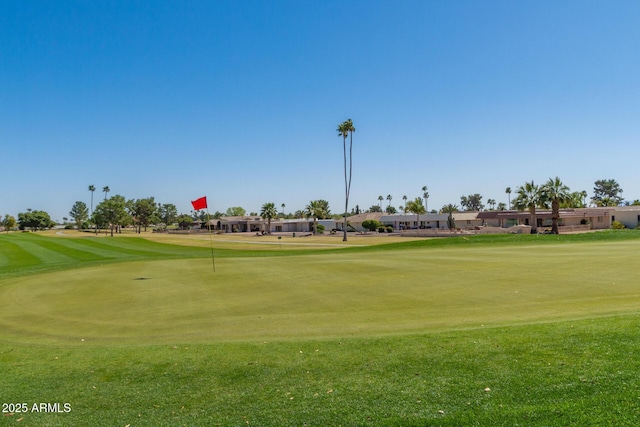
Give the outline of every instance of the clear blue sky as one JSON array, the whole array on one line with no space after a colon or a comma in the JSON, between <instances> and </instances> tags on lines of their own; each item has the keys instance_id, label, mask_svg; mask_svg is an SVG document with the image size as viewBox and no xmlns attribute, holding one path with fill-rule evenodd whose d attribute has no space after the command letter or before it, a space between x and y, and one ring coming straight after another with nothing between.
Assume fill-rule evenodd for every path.
<instances>
[{"instance_id":1,"label":"clear blue sky","mask_svg":"<svg viewBox=\"0 0 640 427\"><path fill-rule=\"evenodd\" d=\"M640 3L635 1L247 1L77 1L3 1L0 6L0 214L16 214L29 208L45 210L61 221L76 200L90 201L89 184L96 185L95 201L101 200L104 185L129 199L154 196L159 203L175 203L181 212L190 212L190 200L207 195L211 212L237 205L256 212L264 202L285 203L287 213L303 208L312 199L328 199L333 213L342 213L344 192L342 142L336 131L337 124L350 117L354 122L354 165L351 204L366 209L391 193L395 207L402 203L402 196L422 196L421 186L429 186L429 209L460 202L460 196L476 193L506 203L505 189L558 176L573 190L591 193L596 179L617 179L627 200L640 198L638 163L640 154Z\"/></svg>"}]
</instances>

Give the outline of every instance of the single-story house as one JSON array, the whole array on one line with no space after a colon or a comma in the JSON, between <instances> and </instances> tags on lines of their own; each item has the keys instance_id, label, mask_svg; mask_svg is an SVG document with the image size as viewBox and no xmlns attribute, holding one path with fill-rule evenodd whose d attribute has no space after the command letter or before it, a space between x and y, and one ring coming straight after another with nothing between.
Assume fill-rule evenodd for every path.
<instances>
[{"instance_id":1,"label":"single-story house","mask_svg":"<svg viewBox=\"0 0 640 427\"><path fill-rule=\"evenodd\" d=\"M465 211L466 212L453 212L452 215L454 222L454 228L459 229L473 229L483 225L482 219L478 218L478 215L482 213L474 211L469 212Z\"/></svg>"},{"instance_id":2,"label":"single-story house","mask_svg":"<svg viewBox=\"0 0 640 427\"><path fill-rule=\"evenodd\" d=\"M215 230L219 230L225 232L260 232L265 230L265 221L259 216L229 216L225 217L222 217L218 219L213 219L209 222Z\"/></svg>"},{"instance_id":3,"label":"single-story house","mask_svg":"<svg viewBox=\"0 0 640 427\"><path fill-rule=\"evenodd\" d=\"M311 232L313 231L313 226L314 220L305 218L291 219L283 219L280 218L276 219L272 219L271 224L271 228L270 232ZM265 230L268 222L264 220L265 226Z\"/></svg>"},{"instance_id":4,"label":"single-story house","mask_svg":"<svg viewBox=\"0 0 640 427\"><path fill-rule=\"evenodd\" d=\"M637 228L640 224L640 206L618 206L613 208L614 210L611 218L612 222L614 221L618 221L624 224L626 228Z\"/></svg>"},{"instance_id":5,"label":"single-story house","mask_svg":"<svg viewBox=\"0 0 640 427\"><path fill-rule=\"evenodd\" d=\"M612 217L615 208L608 207L606 208L588 208L560 209L558 225L562 227L570 228L575 230L584 229L607 229L611 227ZM518 225L530 225L531 216L529 211L485 211L477 213L477 218L481 221L480 226L486 226L506 228ZM552 210L536 210L536 228L552 227ZM456 226L459 226L456 221Z\"/></svg>"},{"instance_id":6,"label":"single-story house","mask_svg":"<svg viewBox=\"0 0 640 427\"><path fill-rule=\"evenodd\" d=\"M565 209L560 210L559 226L568 230L609 229L613 220L621 221L627 228L637 228L640 224L640 206L620 206L618 207L604 207ZM271 229L267 231L268 221L260 216L228 216L210 220L209 224L215 230L226 232L269 232L273 233L288 232L312 232L314 222L312 218L285 219L277 218L271 219ZM388 214L381 212L371 212L348 216L349 227L358 231L365 231L361 224L367 220L376 220L396 230L427 229L448 229L448 214ZM526 211L510 211L455 212L452 214L456 229L472 229L483 226L505 228L523 225L530 225L530 213ZM552 227L551 210L536 210L536 222L538 228ZM318 224L322 224L326 230L344 229L344 218L316 220Z\"/></svg>"},{"instance_id":7,"label":"single-story house","mask_svg":"<svg viewBox=\"0 0 640 427\"><path fill-rule=\"evenodd\" d=\"M352 215L347 217L347 221L350 228L349 229L353 228L357 231L365 231L364 227L362 227L362 223L367 220L376 220L382 222L381 218L386 214L381 212L370 212L368 213L363 213ZM336 220L336 228L344 231L344 217Z\"/></svg>"},{"instance_id":8,"label":"single-story house","mask_svg":"<svg viewBox=\"0 0 640 427\"><path fill-rule=\"evenodd\" d=\"M260 216L229 216L216 219L211 219L209 223L212 228L223 232L269 232L273 233L282 232L309 232L313 231L313 219L302 218L296 219L291 219L273 218L271 221L271 229L267 230L269 222Z\"/></svg>"},{"instance_id":9,"label":"single-story house","mask_svg":"<svg viewBox=\"0 0 640 427\"><path fill-rule=\"evenodd\" d=\"M412 214L388 214L381 212L369 212L355 215L349 216L347 220L350 226L357 231L365 231L364 227L362 227L362 223L367 220L376 220L385 225L390 226L395 230L422 229L444 229L448 228L447 219L448 221L448 214L424 214L420 215ZM344 218L336 220L337 229L343 229L344 223Z\"/></svg>"},{"instance_id":10,"label":"single-story house","mask_svg":"<svg viewBox=\"0 0 640 427\"><path fill-rule=\"evenodd\" d=\"M388 214L382 216L380 221L384 224L392 226L396 230L423 229L448 229L448 214L423 214L419 215L413 214L400 214L392 215Z\"/></svg>"}]
</instances>

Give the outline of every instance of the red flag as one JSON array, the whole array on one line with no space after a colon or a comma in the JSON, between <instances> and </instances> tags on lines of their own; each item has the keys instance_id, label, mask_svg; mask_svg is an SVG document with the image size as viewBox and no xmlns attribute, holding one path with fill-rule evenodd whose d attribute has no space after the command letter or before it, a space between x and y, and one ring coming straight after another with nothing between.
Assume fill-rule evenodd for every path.
<instances>
[{"instance_id":1,"label":"red flag","mask_svg":"<svg viewBox=\"0 0 640 427\"><path fill-rule=\"evenodd\" d=\"M205 196L193 201L191 201L191 202L193 206L194 210L199 210L207 208L207 205L206 196Z\"/></svg>"}]
</instances>

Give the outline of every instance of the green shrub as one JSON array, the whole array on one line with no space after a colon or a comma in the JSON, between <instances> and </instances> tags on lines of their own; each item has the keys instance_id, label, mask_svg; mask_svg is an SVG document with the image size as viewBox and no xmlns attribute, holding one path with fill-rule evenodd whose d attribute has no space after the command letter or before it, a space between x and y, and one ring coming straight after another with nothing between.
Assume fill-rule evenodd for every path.
<instances>
[{"instance_id":1,"label":"green shrub","mask_svg":"<svg viewBox=\"0 0 640 427\"><path fill-rule=\"evenodd\" d=\"M375 220L366 220L362 222L362 227L366 229L366 230L373 231L380 228L382 225L379 221Z\"/></svg>"},{"instance_id":2,"label":"green shrub","mask_svg":"<svg viewBox=\"0 0 640 427\"><path fill-rule=\"evenodd\" d=\"M623 229L627 228L625 226L622 222L618 221L613 221L611 227L613 229Z\"/></svg>"},{"instance_id":3,"label":"green shrub","mask_svg":"<svg viewBox=\"0 0 640 427\"><path fill-rule=\"evenodd\" d=\"M316 228L317 232L317 234L323 234L325 230L325 226L321 224L317 224Z\"/></svg>"}]
</instances>

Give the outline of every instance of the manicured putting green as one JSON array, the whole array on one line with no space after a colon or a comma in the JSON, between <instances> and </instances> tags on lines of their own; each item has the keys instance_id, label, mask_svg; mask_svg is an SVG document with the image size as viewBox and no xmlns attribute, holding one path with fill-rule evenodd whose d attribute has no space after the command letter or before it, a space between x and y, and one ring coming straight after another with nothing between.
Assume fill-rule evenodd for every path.
<instances>
[{"instance_id":1,"label":"manicured putting green","mask_svg":"<svg viewBox=\"0 0 640 427\"><path fill-rule=\"evenodd\" d=\"M640 294L634 261L640 249L640 240L615 242L551 245L426 247L404 250L352 251L271 257L236 258L222 257L216 261L216 273L212 271L211 259L203 258L202 251L189 253L200 258L180 259L171 245L121 239L117 244L127 241L122 257L131 256L132 261L63 270L6 279L0 282L0 326L5 340L24 342L75 342L84 344L205 342L223 341L290 340L425 332L592 317L633 312L640 306ZM66 265L68 260L56 258L53 249L47 261ZM80 257L84 249L75 246L76 255L63 251L62 257ZM108 259L107 248L100 246L94 256ZM108 245L116 241L101 239Z\"/></svg>"},{"instance_id":2,"label":"manicured putting green","mask_svg":"<svg viewBox=\"0 0 640 427\"><path fill-rule=\"evenodd\" d=\"M636 263L640 247L640 233L629 231L566 236L478 236L458 239L420 240L346 248L290 249L227 241L216 249L216 274L212 270L208 247L188 247L195 239L187 237L181 246L134 237L103 238L14 234L0 235L0 392L5 402L70 402L70 413L5 413L3 423L31 425L263 425L374 425L378 426L469 425L639 425L640 372L636 334L640 301Z\"/></svg>"}]
</instances>

